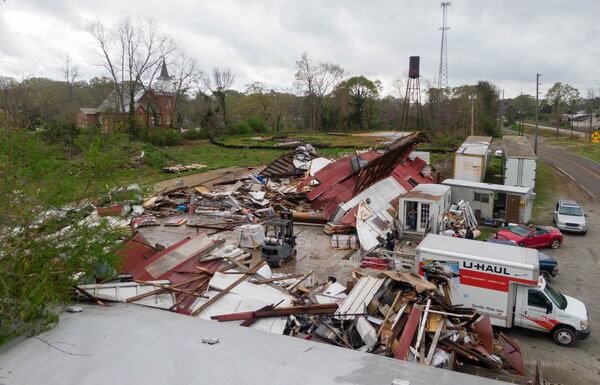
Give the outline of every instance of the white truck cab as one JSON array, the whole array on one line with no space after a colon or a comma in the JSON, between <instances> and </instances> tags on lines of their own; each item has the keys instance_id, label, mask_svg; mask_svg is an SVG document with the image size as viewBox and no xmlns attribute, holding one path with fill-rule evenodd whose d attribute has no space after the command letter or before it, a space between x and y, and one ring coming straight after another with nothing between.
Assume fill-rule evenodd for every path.
<instances>
[{"instance_id":1,"label":"white truck cab","mask_svg":"<svg viewBox=\"0 0 600 385\"><path fill-rule=\"evenodd\" d=\"M570 345L577 339L583 339L588 337L590 333L587 311L585 304L577 299L563 294L551 287L544 278L540 277L537 287L518 285L516 299L514 315L514 325L544 332L551 332L554 340L559 345L566 346Z\"/></svg>"},{"instance_id":2,"label":"white truck cab","mask_svg":"<svg viewBox=\"0 0 600 385\"><path fill-rule=\"evenodd\" d=\"M458 274L449 283L452 304L475 308L480 314L489 315L493 325L509 328L515 326L551 333L555 342L562 346L570 346L577 339L588 338L590 331L587 310L583 302L574 298L564 295L552 288L539 273L539 251L529 248L521 248L500 244L428 234L416 249L416 264L419 274L426 276L427 265L432 264Z\"/></svg>"}]
</instances>

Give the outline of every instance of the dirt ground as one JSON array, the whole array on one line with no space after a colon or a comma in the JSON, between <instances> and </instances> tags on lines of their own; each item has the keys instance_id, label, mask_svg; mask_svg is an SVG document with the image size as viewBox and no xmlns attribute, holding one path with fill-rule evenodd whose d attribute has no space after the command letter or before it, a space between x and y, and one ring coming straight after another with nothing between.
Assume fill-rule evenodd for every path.
<instances>
[{"instance_id":1,"label":"dirt ground","mask_svg":"<svg viewBox=\"0 0 600 385\"><path fill-rule=\"evenodd\" d=\"M549 335L517 328L506 331L509 336L518 339L524 351L528 370L533 371L536 360L540 360L544 378L553 383L568 385L600 384L600 281L597 276L600 269L600 203L592 198L576 184L558 171L555 197L576 199L583 207L588 216L587 221L589 230L586 236L565 234L565 241L557 250L546 249L544 252L555 257L558 261L560 270L557 277L552 280L551 285L565 294L582 300L587 306L592 332L591 336L586 340L577 341L573 346L568 348L560 347L554 343ZM552 225L552 212L550 211L543 217L541 225Z\"/></svg>"}]
</instances>

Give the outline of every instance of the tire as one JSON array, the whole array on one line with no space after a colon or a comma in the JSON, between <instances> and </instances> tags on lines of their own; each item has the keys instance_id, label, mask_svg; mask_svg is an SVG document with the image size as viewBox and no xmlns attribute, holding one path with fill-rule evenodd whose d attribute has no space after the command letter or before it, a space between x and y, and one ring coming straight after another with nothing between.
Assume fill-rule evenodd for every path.
<instances>
[{"instance_id":1,"label":"tire","mask_svg":"<svg viewBox=\"0 0 600 385\"><path fill-rule=\"evenodd\" d=\"M518 245L520 247L527 247L525 243L523 242L519 242Z\"/></svg>"},{"instance_id":2,"label":"tire","mask_svg":"<svg viewBox=\"0 0 600 385\"><path fill-rule=\"evenodd\" d=\"M285 262L283 258L282 258L278 261L277 266L281 268L281 266L282 268Z\"/></svg>"},{"instance_id":3,"label":"tire","mask_svg":"<svg viewBox=\"0 0 600 385\"><path fill-rule=\"evenodd\" d=\"M560 346L567 347L573 345L576 339L575 332L571 327L565 326L559 326L553 330L552 335L553 339L556 344Z\"/></svg>"},{"instance_id":4,"label":"tire","mask_svg":"<svg viewBox=\"0 0 600 385\"><path fill-rule=\"evenodd\" d=\"M581 235L585 236L587 234L587 230L586 230L582 232Z\"/></svg>"},{"instance_id":5,"label":"tire","mask_svg":"<svg viewBox=\"0 0 600 385\"><path fill-rule=\"evenodd\" d=\"M552 240L550 244L550 248L555 249L557 249L559 247L560 243L560 241L556 238Z\"/></svg>"},{"instance_id":6,"label":"tire","mask_svg":"<svg viewBox=\"0 0 600 385\"><path fill-rule=\"evenodd\" d=\"M297 251L298 250L294 249L293 254L293 258L296 258L297 256Z\"/></svg>"}]
</instances>

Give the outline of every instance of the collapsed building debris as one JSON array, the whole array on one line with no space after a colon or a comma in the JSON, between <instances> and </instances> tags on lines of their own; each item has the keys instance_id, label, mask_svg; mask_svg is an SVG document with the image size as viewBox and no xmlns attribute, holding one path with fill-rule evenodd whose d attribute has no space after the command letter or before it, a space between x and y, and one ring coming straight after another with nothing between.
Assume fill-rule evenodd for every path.
<instances>
[{"instance_id":1,"label":"collapsed building debris","mask_svg":"<svg viewBox=\"0 0 600 385\"><path fill-rule=\"evenodd\" d=\"M446 200L447 190L439 192L430 174L424 173L425 161L408 155L426 139L418 134L408 134L383 150L372 150L334 160L319 157L311 145L300 146L261 169L249 169L247 174L239 178L210 184L165 189L147 198L139 205L108 205L100 212L118 216L130 215L133 233L119 253L123 260L122 274L117 281L77 286L75 290L78 298L97 302L122 302L157 308L216 322L227 322L268 332L293 336L431 366L475 373L482 368L501 376L521 376L525 374L521 350L517 342L493 331L489 318L478 314L476 310L451 303L445 273L428 270L427 280L410 272L416 271L413 256L395 248L395 238L403 229L398 210L401 197L420 184L427 184L427 188L418 188L411 197ZM268 259L254 251L266 243L278 241L274 236L265 239L265 225L280 221L280 213L287 213L293 222L323 227L331 236L331 247L349 255L358 255L352 279L344 285L333 278L316 277L313 271L273 272L267 263ZM169 232L191 227L198 231L166 247L151 244L138 230L146 226L167 226ZM436 221L444 220L475 227L477 223L467 203L459 202L448 210L432 211ZM224 231L232 231L235 241L223 237ZM288 236L295 238L293 227Z\"/></svg>"}]
</instances>

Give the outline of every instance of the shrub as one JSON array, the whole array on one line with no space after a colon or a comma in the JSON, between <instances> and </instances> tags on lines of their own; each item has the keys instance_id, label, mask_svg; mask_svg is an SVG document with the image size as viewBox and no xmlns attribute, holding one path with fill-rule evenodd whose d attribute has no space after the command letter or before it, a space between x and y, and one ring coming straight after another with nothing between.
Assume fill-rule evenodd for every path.
<instances>
[{"instance_id":1,"label":"shrub","mask_svg":"<svg viewBox=\"0 0 600 385\"><path fill-rule=\"evenodd\" d=\"M210 134L205 130L189 129L182 134L185 139L190 140L210 139Z\"/></svg>"},{"instance_id":2,"label":"shrub","mask_svg":"<svg viewBox=\"0 0 600 385\"><path fill-rule=\"evenodd\" d=\"M167 129L147 128L142 131L141 138L144 142L147 142L156 146L168 146L179 145L183 143L184 139L182 135L178 132L173 129Z\"/></svg>"},{"instance_id":3,"label":"shrub","mask_svg":"<svg viewBox=\"0 0 600 385\"><path fill-rule=\"evenodd\" d=\"M247 124L252 131L258 133L263 133L267 131L267 126L265 122L261 117L257 116L252 116L248 118L247 117L246 122Z\"/></svg>"},{"instance_id":4,"label":"shrub","mask_svg":"<svg viewBox=\"0 0 600 385\"><path fill-rule=\"evenodd\" d=\"M234 125L233 134L236 134L241 135L248 134L251 132L251 128L250 127L246 121L241 121L243 122L239 122L235 127Z\"/></svg>"}]
</instances>

